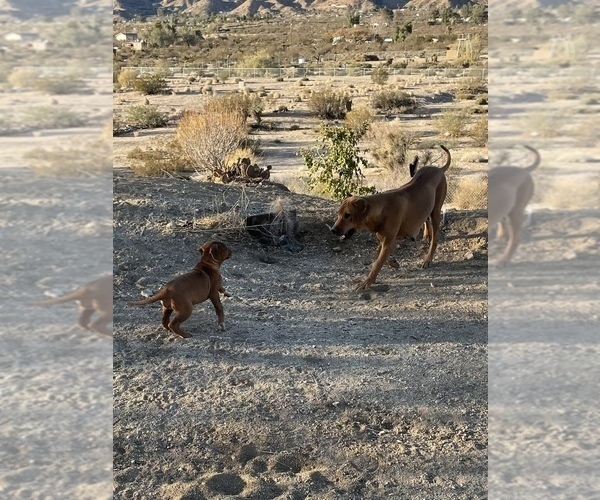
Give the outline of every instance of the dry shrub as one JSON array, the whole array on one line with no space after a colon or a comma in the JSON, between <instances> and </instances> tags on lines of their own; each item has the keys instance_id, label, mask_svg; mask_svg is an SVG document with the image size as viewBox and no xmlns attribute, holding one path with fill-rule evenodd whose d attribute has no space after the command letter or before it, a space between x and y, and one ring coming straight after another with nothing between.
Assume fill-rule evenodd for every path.
<instances>
[{"instance_id":1,"label":"dry shrub","mask_svg":"<svg viewBox=\"0 0 600 500\"><path fill-rule=\"evenodd\" d=\"M405 92L394 90L383 90L373 95L372 100L372 106L376 109L386 112L396 111L400 113L407 113L414 109L416 102L414 98Z\"/></svg>"},{"instance_id":2,"label":"dry shrub","mask_svg":"<svg viewBox=\"0 0 600 500\"><path fill-rule=\"evenodd\" d=\"M329 89L325 89L312 92L308 102L309 109L315 113L319 118L331 120L332 119L344 119L351 105L351 99L342 93Z\"/></svg>"},{"instance_id":3,"label":"dry shrub","mask_svg":"<svg viewBox=\"0 0 600 500\"><path fill-rule=\"evenodd\" d=\"M125 112L123 118L126 124L137 128L144 129L163 127L167 125L168 119L168 113L159 111L157 106L149 105L130 106Z\"/></svg>"},{"instance_id":4,"label":"dry shrub","mask_svg":"<svg viewBox=\"0 0 600 500\"><path fill-rule=\"evenodd\" d=\"M451 109L449 110L443 111L436 121L439 132L450 137L461 137L467 135L468 125L472 114L469 111L461 109Z\"/></svg>"},{"instance_id":5,"label":"dry shrub","mask_svg":"<svg viewBox=\"0 0 600 500\"><path fill-rule=\"evenodd\" d=\"M128 89L134 89L136 81L138 77L139 73L138 71L130 69L124 69L118 74L117 80L121 88Z\"/></svg>"},{"instance_id":6,"label":"dry shrub","mask_svg":"<svg viewBox=\"0 0 600 500\"><path fill-rule=\"evenodd\" d=\"M82 114L60 106L35 106L24 109L24 120L27 125L34 127L50 129L63 128L76 128L85 126L87 123L87 118Z\"/></svg>"},{"instance_id":7,"label":"dry shrub","mask_svg":"<svg viewBox=\"0 0 600 500\"><path fill-rule=\"evenodd\" d=\"M371 142L370 152L378 166L390 171L392 171L405 168L408 157L408 151L412 148L415 143L417 138L414 133L404 130L400 122L377 122L372 125L371 129L368 133L368 138Z\"/></svg>"},{"instance_id":8,"label":"dry shrub","mask_svg":"<svg viewBox=\"0 0 600 500\"><path fill-rule=\"evenodd\" d=\"M531 112L533 113L528 113L521 119L522 127L525 130L529 133L533 133L543 137L550 138L559 136L562 132L563 127L566 122L563 116L558 115L553 112L549 113L545 112Z\"/></svg>"},{"instance_id":9,"label":"dry shrub","mask_svg":"<svg viewBox=\"0 0 600 500\"><path fill-rule=\"evenodd\" d=\"M213 213L194 219L194 228L209 229L213 229L237 238L248 237L246 230L245 221L249 214L248 208L250 204L245 188L242 188L239 198L233 204L229 204L224 197L222 199L217 197L213 198Z\"/></svg>"},{"instance_id":10,"label":"dry shrub","mask_svg":"<svg viewBox=\"0 0 600 500\"><path fill-rule=\"evenodd\" d=\"M32 70L25 69L21 68L22 69L16 69L7 76L6 80L10 87L16 89L25 89L32 88L39 77L38 73Z\"/></svg>"},{"instance_id":11,"label":"dry shrub","mask_svg":"<svg viewBox=\"0 0 600 500\"><path fill-rule=\"evenodd\" d=\"M228 101L221 98L216 98L207 103L201 112L189 111L185 112L177 127L176 137L184 154L192 160L197 171L202 172L208 171L214 176L220 177L224 172L227 166L227 157L239 147L247 136L246 120L243 112L238 109L232 109Z\"/></svg>"},{"instance_id":12,"label":"dry shrub","mask_svg":"<svg viewBox=\"0 0 600 500\"><path fill-rule=\"evenodd\" d=\"M479 147L483 147L487 146L488 142L488 120L487 115L482 115L474 122L469 131L469 136L474 140L474 145Z\"/></svg>"},{"instance_id":13,"label":"dry shrub","mask_svg":"<svg viewBox=\"0 0 600 500\"><path fill-rule=\"evenodd\" d=\"M346 113L345 122L346 127L353 131L358 137L362 137L366 133L374 119L374 115L368 108L359 108Z\"/></svg>"},{"instance_id":14,"label":"dry shrub","mask_svg":"<svg viewBox=\"0 0 600 500\"><path fill-rule=\"evenodd\" d=\"M240 159L246 158L250 159L252 165L258 163L261 159L260 155L256 154L255 148L242 146L237 149L227 156L226 163L228 168L232 166L237 163Z\"/></svg>"},{"instance_id":15,"label":"dry shrub","mask_svg":"<svg viewBox=\"0 0 600 500\"><path fill-rule=\"evenodd\" d=\"M135 174L139 176L150 176L154 177L163 176L167 176L177 172L193 170L193 164L189 158L184 154L179 144L175 139L156 139L150 147L143 149L137 147L130 151L127 156L130 161L131 167Z\"/></svg>"},{"instance_id":16,"label":"dry shrub","mask_svg":"<svg viewBox=\"0 0 600 500\"><path fill-rule=\"evenodd\" d=\"M544 205L553 209L573 210L590 209L596 209L600 208L600 176L596 176L592 178L583 176L576 177L565 177L557 178L553 180L550 187L544 190L541 197Z\"/></svg>"},{"instance_id":17,"label":"dry shrub","mask_svg":"<svg viewBox=\"0 0 600 500\"><path fill-rule=\"evenodd\" d=\"M487 206L487 200L488 184L486 175L476 174L478 175L471 175L458 178L455 174L448 181L448 200L455 208L463 210L485 209Z\"/></svg>"},{"instance_id":18,"label":"dry shrub","mask_svg":"<svg viewBox=\"0 0 600 500\"><path fill-rule=\"evenodd\" d=\"M80 176L112 171L113 166L112 151L112 140L108 141L103 139L88 142L77 147L64 149L60 148L47 149L43 148L36 148L28 152L24 156L26 163L36 174L43 175L66 176Z\"/></svg>"}]
</instances>

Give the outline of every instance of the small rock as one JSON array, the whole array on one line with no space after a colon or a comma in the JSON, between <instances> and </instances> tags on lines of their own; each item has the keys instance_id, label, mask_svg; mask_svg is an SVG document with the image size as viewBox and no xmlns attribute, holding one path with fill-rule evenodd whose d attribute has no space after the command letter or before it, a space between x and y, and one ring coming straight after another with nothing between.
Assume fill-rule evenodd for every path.
<instances>
[{"instance_id":1,"label":"small rock","mask_svg":"<svg viewBox=\"0 0 600 500\"><path fill-rule=\"evenodd\" d=\"M334 247L332 250L335 252L339 252L341 251L341 247L337 246L338 247Z\"/></svg>"},{"instance_id":2,"label":"small rock","mask_svg":"<svg viewBox=\"0 0 600 500\"><path fill-rule=\"evenodd\" d=\"M464 258L467 260L471 260L474 259L474 255L473 252L469 251L465 254Z\"/></svg>"}]
</instances>

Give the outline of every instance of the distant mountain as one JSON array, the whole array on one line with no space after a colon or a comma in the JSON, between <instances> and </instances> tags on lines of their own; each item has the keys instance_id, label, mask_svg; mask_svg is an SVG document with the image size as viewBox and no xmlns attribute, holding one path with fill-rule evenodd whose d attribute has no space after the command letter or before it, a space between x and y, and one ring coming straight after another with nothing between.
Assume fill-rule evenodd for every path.
<instances>
[{"instance_id":1,"label":"distant mountain","mask_svg":"<svg viewBox=\"0 0 600 500\"><path fill-rule=\"evenodd\" d=\"M110 9L110 4L109 0L46 0L42 1L38 0L0 0L0 19L14 18L23 19L29 19L38 16L45 16L54 17L68 15L72 12L74 8L88 8L93 10L98 9L106 10Z\"/></svg>"},{"instance_id":2,"label":"distant mountain","mask_svg":"<svg viewBox=\"0 0 600 500\"><path fill-rule=\"evenodd\" d=\"M168 12L178 12L193 15L204 15L212 13L227 12L243 15L254 15L260 13L283 13L291 11L300 12L310 9L325 10L343 5L347 5L362 8L385 7L393 8L412 7L422 8L433 7L459 7L466 4L469 0L114 0L114 15L124 19L129 19L137 15L143 16L156 15L159 8L163 8ZM483 3L487 3L487 0L479 0Z\"/></svg>"}]
</instances>

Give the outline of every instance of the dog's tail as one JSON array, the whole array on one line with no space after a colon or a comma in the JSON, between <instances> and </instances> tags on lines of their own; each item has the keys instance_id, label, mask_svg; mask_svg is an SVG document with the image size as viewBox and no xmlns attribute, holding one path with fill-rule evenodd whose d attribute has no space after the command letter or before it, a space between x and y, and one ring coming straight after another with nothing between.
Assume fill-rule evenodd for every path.
<instances>
[{"instance_id":1,"label":"dog's tail","mask_svg":"<svg viewBox=\"0 0 600 500\"><path fill-rule=\"evenodd\" d=\"M541 157L539 153L536 149L532 147L527 145L523 145L525 148L534 153L535 157L535 158L532 164L525 168L524 170L528 172L532 172L537 169L541 162Z\"/></svg>"},{"instance_id":2,"label":"dog's tail","mask_svg":"<svg viewBox=\"0 0 600 500\"><path fill-rule=\"evenodd\" d=\"M78 300L82 298L85 293L84 289L80 288L69 294L63 296L41 301L29 302L24 303L30 306L44 306L65 303Z\"/></svg>"},{"instance_id":3,"label":"dog's tail","mask_svg":"<svg viewBox=\"0 0 600 500\"><path fill-rule=\"evenodd\" d=\"M446 162L441 168L441 169L443 172L447 171L450 165L451 161L451 156L450 152L445 146L440 144L441 149L446 153Z\"/></svg>"},{"instance_id":4,"label":"dog's tail","mask_svg":"<svg viewBox=\"0 0 600 500\"><path fill-rule=\"evenodd\" d=\"M156 302L164 298L164 293L162 290L153 296L143 300L128 303L128 305L145 305Z\"/></svg>"}]
</instances>

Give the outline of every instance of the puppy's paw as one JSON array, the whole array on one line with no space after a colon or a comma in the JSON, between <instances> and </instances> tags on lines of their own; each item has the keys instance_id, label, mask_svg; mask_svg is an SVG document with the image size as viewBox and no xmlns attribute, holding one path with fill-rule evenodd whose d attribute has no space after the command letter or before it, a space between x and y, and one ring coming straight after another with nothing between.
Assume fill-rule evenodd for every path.
<instances>
[{"instance_id":1,"label":"puppy's paw","mask_svg":"<svg viewBox=\"0 0 600 500\"><path fill-rule=\"evenodd\" d=\"M220 331L225 331L225 327L223 323L219 323L218 325L217 323L217 330Z\"/></svg>"},{"instance_id":2,"label":"puppy's paw","mask_svg":"<svg viewBox=\"0 0 600 500\"><path fill-rule=\"evenodd\" d=\"M428 260L424 261L421 267L422 269L426 269L430 267L431 265L431 261L426 261Z\"/></svg>"}]
</instances>

